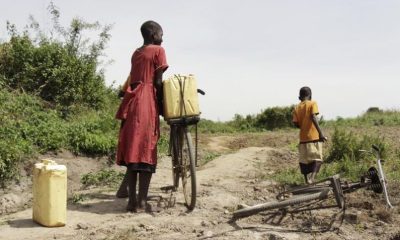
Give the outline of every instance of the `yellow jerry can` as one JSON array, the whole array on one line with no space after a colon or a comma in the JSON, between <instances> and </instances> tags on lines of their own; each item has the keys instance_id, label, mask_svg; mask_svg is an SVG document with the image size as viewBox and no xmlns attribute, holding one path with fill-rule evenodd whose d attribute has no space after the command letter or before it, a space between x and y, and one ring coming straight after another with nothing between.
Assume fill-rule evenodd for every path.
<instances>
[{"instance_id":1,"label":"yellow jerry can","mask_svg":"<svg viewBox=\"0 0 400 240\"><path fill-rule=\"evenodd\" d=\"M49 227L54 227L65 226L66 222L67 200L67 170L65 165L58 165L54 160L45 159L38 163L35 164L33 172L33 220L41 225Z\"/></svg>"},{"instance_id":2,"label":"yellow jerry can","mask_svg":"<svg viewBox=\"0 0 400 240\"><path fill-rule=\"evenodd\" d=\"M197 83L195 78L193 74L185 75L177 74L163 81L163 91L164 95L163 99L164 103L164 117L166 120L184 117L200 115L197 88Z\"/></svg>"}]
</instances>

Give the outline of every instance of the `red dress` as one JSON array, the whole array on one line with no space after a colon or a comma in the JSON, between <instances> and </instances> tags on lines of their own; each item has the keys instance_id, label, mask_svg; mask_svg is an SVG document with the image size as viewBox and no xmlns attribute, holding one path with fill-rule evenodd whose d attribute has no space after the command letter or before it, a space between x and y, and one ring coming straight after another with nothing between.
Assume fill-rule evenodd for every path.
<instances>
[{"instance_id":1,"label":"red dress","mask_svg":"<svg viewBox=\"0 0 400 240\"><path fill-rule=\"evenodd\" d=\"M148 164L155 167L157 163L157 142L159 138L159 117L156 98L156 89L153 83L156 70L162 69L164 72L168 67L166 60L165 50L161 46L155 45L148 45L138 49L133 53L131 61L131 70L130 74L131 80L130 85L134 87L133 91L130 86L125 94L115 118L125 121L120 130L116 161L118 165L143 164Z\"/></svg>"}]
</instances>

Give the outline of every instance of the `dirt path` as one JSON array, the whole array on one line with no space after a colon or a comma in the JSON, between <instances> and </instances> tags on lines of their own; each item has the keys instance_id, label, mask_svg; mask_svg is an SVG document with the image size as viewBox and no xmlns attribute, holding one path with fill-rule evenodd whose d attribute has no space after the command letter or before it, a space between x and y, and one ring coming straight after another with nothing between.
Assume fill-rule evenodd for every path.
<instances>
[{"instance_id":1,"label":"dirt path","mask_svg":"<svg viewBox=\"0 0 400 240\"><path fill-rule=\"evenodd\" d=\"M255 166L258 158L266 156L271 149L267 148L245 148L236 153L222 156L209 163L196 173L199 185L197 208L192 212L187 212L184 205L181 191L174 193L161 192L160 187L171 184L171 170L168 157L163 158L153 179L151 188L152 204L158 203L166 208L163 212L151 214L133 214L125 212L126 199L116 199L113 192L94 190L89 194L90 198L78 204L69 204L68 208L67 225L61 228L47 228L39 226L31 220L31 208L2 218L3 223L0 227L0 239L47 239L51 238L62 239L106 239L111 235L120 237L127 235L140 237L149 236L153 238L176 239L204 237L214 237L230 239L237 237L242 238L256 233L247 233L228 223L231 216L231 212L244 196L254 190L248 186L255 183ZM174 206L167 207L171 202L175 202Z\"/></svg>"},{"instance_id":2,"label":"dirt path","mask_svg":"<svg viewBox=\"0 0 400 240\"><path fill-rule=\"evenodd\" d=\"M153 178L150 191L151 197L150 204L157 204L165 209L159 213L148 214L144 213L126 213L125 208L127 203L127 199L118 199L114 197L114 191L103 189L95 189L79 192L84 193L89 198L76 204L68 203L67 226L59 228L48 228L40 226L32 221L32 210L28 209L12 214L0 217L0 239L131 239L290 239L396 239L389 238L389 234L395 234L397 230L395 225L382 222L364 224L360 223L360 216L367 215L350 209L349 213L355 216L355 222L346 223L337 231L311 233L304 231L300 228L308 217L303 215L288 218L280 223L268 222L265 215L259 215L231 222L231 213L239 203L245 202L249 204L272 200L276 192L276 185L272 180L259 179L260 171L271 173L288 165L296 164L288 151L271 148L250 147L242 149L235 153L223 155L205 165L197 172L198 186L197 204L194 211L188 213L183 203L183 197L180 189L176 193L160 191L160 188L171 184L171 171L170 160L167 156L161 159L156 173ZM332 212L322 213L322 220Z\"/></svg>"}]
</instances>

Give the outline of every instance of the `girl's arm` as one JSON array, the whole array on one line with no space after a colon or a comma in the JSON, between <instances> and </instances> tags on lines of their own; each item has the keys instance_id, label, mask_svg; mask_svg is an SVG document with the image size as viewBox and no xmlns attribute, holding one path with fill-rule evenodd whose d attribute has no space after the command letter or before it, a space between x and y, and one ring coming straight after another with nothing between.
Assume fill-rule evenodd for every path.
<instances>
[{"instance_id":1,"label":"girl's arm","mask_svg":"<svg viewBox=\"0 0 400 240\"><path fill-rule=\"evenodd\" d=\"M157 69L159 70L156 70L154 80L154 86L156 87L157 91L161 90L162 92L162 80L163 72L165 72L161 69Z\"/></svg>"},{"instance_id":2,"label":"girl's arm","mask_svg":"<svg viewBox=\"0 0 400 240\"><path fill-rule=\"evenodd\" d=\"M122 88L122 91L125 92L127 91L129 86L130 86L130 77L131 79L130 75L131 74L129 74Z\"/></svg>"},{"instance_id":3,"label":"girl's arm","mask_svg":"<svg viewBox=\"0 0 400 240\"><path fill-rule=\"evenodd\" d=\"M121 89L118 94L119 97L122 98L130 85L130 76L129 74Z\"/></svg>"},{"instance_id":4,"label":"girl's arm","mask_svg":"<svg viewBox=\"0 0 400 240\"><path fill-rule=\"evenodd\" d=\"M162 80L163 72L165 72L161 69L157 69L159 70L156 70L154 80L154 85L156 89L157 99L157 104L159 112L159 115L163 115L163 87Z\"/></svg>"}]
</instances>

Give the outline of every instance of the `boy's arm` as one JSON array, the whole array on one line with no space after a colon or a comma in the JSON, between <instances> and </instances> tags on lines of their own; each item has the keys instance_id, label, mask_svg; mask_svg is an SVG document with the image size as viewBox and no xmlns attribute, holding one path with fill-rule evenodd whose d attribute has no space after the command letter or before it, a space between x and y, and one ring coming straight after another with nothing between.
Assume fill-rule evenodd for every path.
<instances>
[{"instance_id":1,"label":"boy's arm","mask_svg":"<svg viewBox=\"0 0 400 240\"><path fill-rule=\"evenodd\" d=\"M311 119L319 134L319 140L323 141L323 142L327 141L327 139L324 135L320 127L317 119L316 114L312 114Z\"/></svg>"},{"instance_id":2,"label":"boy's arm","mask_svg":"<svg viewBox=\"0 0 400 240\"><path fill-rule=\"evenodd\" d=\"M300 126L298 122L296 113L295 108L292 113L292 121L295 127L300 128Z\"/></svg>"}]
</instances>

